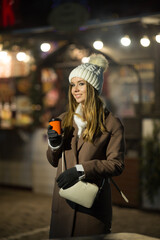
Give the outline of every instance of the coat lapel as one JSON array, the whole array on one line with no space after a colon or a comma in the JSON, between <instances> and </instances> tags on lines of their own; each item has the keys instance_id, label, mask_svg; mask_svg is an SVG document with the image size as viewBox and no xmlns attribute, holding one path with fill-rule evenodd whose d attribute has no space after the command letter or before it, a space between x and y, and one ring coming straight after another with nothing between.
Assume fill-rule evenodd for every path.
<instances>
[{"instance_id":1,"label":"coat lapel","mask_svg":"<svg viewBox=\"0 0 160 240\"><path fill-rule=\"evenodd\" d=\"M75 122L73 120L73 126L75 130L74 130L72 142L72 148L75 155L77 155L77 150L78 152L84 143L84 141L82 136L82 134L80 138L78 138L78 128Z\"/></svg>"},{"instance_id":2,"label":"coat lapel","mask_svg":"<svg viewBox=\"0 0 160 240\"><path fill-rule=\"evenodd\" d=\"M78 140L77 145L77 151L79 151L82 146L83 146L84 142L82 135L81 136Z\"/></svg>"},{"instance_id":3,"label":"coat lapel","mask_svg":"<svg viewBox=\"0 0 160 240\"><path fill-rule=\"evenodd\" d=\"M77 143L78 129L77 125L74 123L74 120L73 122L73 129L74 127L73 137L71 143L71 147L75 156L76 158L77 156Z\"/></svg>"}]
</instances>

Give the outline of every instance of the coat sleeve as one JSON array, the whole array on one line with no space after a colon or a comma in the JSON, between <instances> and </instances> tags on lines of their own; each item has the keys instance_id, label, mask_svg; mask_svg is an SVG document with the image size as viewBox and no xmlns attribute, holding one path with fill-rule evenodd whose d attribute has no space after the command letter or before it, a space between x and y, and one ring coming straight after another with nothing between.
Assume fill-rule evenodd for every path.
<instances>
[{"instance_id":1,"label":"coat sleeve","mask_svg":"<svg viewBox=\"0 0 160 240\"><path fill-rule=\"evenodd\" d=\"M57 167L58 165L58 163L62 153L62 147L61 147L58 149L54 151L53 152L49 146L48 147L47 151L46 155L47 153L47 158L49 162L53 167Z\"/></svg>"},{"instance_id":2,"label":"coat sleeve","mask_svg":"<svg viewBox=\"0 0 160 240\"><path fill-rule=\"evenodd\" d=\"M94 159L83 163L86 179L90 179L93 180L98 178L96 177L108 177L117 176L121 174L124 168L124 161L125 147L124 128L120 121L117 119L112 124L109 141L105 149L105 155L106 155L105 159L100 160L98 159Z\"/></svg>"}]
</instances>

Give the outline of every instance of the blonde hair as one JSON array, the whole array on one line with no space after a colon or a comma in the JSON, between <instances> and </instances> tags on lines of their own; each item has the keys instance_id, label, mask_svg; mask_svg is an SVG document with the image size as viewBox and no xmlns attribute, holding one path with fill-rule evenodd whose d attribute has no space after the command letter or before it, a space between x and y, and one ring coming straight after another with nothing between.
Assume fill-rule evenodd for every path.
<instances>
[{"instance_id":1,"label":"blonde hair","mask_svg":"<svg viewBox=\"0 0 160 240\"><path fill-rule=\"evenodd\" d=\"M85 101L83 113L84 115L83 117L78 115L80 117L84 120L87 121L87 125L82 135L85 142L86 141L93 142L95 137L99 135L101 133L106 131L105 122L105 114L104 105L100 97L99 96L98 91L91 85L87 82L86 81L87 91L87 96ZM69 86L68 97L69 100L68 105L68 110L62 122L62 125L64 129L65 134L68 136L72 130L73 124L73 117L75 113L75 111L78 105L71 92L72 85Z\"/></svg>"}]
</instances>

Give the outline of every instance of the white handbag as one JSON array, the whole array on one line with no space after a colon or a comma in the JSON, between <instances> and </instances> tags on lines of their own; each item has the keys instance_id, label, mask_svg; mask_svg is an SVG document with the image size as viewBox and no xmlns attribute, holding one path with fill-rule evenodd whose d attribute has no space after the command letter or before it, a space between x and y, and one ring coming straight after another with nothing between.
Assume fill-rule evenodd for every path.
<instances>
[{"instance_id":1,"label":"white handbag","mask_svg":"<svg viewBox=\"0 0 160 240\"><path fill-rule=\"evenodd\" d=\"M59 192L60 196L66 199L76 203L87 208L91 208L97 195L99 189L97 185L82 181L78 181L77 183L70 187L66 189L62 189L62 187Z\"/></svg>"},{"instance_id":2,"label":"white handbag","mask_svg":"<svg viewBox=\"0 0 160 240\"><path fill-rule=\"evenodd\" d=\"M76 203L87 208L91 208L94 202L99 191L99 187L95 184L94 184L87 182L82 181L78 181L77 183L70 187L66 189L62 189L62 187L59 191L60 196L66 199ZM65 161L64 156L64 152L62 152L62 172L64 169L64 165Z\"/></svg>"}]
</instances>

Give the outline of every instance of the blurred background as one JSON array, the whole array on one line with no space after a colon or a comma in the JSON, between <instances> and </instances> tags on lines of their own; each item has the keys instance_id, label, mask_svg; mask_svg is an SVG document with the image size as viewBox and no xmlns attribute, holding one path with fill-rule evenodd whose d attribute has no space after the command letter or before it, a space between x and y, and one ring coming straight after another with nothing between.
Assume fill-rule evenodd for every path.
<instances>
[{"instance_id":1,"label":"blurred background","mask_svg":"<svg viewBox=\"0 0 160 240\"><path fill-rule=\"evenodd\" d=\"M92 53L103 53L109 61L109 71L105 73L102 97L108 108L120 118L125 128L126 143L125 170L121 176L114 179L129 199L129 203L125 203L113 185L112 190L113 206L119 206L123 209L140 210L159 214L160 206L160 66L160 6L158 0L148 0L144 2L140 0L130 1L124 0L118 1L72 0L0 0L0 171L1 201L7 202L17 194L28 193L31 199L40 197L47 200L47 205L43 201L41 206L48 206L46 211L50 211L51 198L55 180L56 170L51 167L46 159L47 139L46 131L50 118L58 116L61 112L65 111L67 106L68 76L71 70L82 62L87 62L87 57ZM9 220L3 216L8 213L8 208L4 206L0 222ZM5 229L6 225L2 225L2 236L9 236ZM153 236L160 237L160 226L157 233ZM49 224L48 214L44 226ZM17 199L13 198L14 204ZM120 231L125 232L125 228Z\"/></svg>"}]
</instances>

